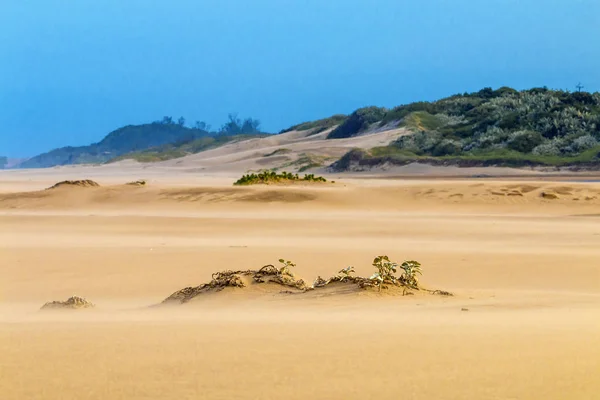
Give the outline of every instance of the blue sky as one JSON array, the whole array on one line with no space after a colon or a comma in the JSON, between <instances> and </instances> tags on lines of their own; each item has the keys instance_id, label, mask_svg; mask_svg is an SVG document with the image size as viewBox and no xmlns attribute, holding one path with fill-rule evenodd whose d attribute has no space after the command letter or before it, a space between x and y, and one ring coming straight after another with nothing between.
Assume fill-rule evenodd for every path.
<instances>
[{"instance_id":1,"label":"blue sky","mask_svg":"<svg viewBox=\"0 0 600 400\"><path fill-rule=\"evenodd\" d=\"M150 122L165 115L184 116L188 121L203 120L219 127L230 111L260 119L265 130L276 131L296 123L351 111L365 105L393 106L417 100L432 100L455 93L505 85L521 89L536 86L573 89L580 80L589 91L600 91L600 1L590 0L184 0L0 0L0 154L14 157L29 156L61 146L86 144L100 140L105 134L122 125Z\"/></svg>"}]
</instances>

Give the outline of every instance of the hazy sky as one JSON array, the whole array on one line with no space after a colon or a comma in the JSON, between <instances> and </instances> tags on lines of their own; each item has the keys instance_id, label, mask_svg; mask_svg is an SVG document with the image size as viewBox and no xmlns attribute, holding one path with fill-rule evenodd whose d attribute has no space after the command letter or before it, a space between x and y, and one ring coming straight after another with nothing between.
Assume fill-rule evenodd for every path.
<instances>
[{"instance_id":1,"label":"hazy sky","mask_svg":"<svg viewBox=\"0 0 600 400\"><path fill-rule=\"evenodd\" d=\"M184 116L189 121L204 120L218 127L231 111L261 119L264 129L272 132L302 121L348 112L365 105L393 106L417 100L432 100L455 93L505 85L521 88L544 86L573 89L580 80L589 91L600 90L600 0L175 0L0 0L0 155L27 156L65 145L82 145L100 140L105 134L122 125L150 122L165 115Z\"/></svg>"}]
</instances>

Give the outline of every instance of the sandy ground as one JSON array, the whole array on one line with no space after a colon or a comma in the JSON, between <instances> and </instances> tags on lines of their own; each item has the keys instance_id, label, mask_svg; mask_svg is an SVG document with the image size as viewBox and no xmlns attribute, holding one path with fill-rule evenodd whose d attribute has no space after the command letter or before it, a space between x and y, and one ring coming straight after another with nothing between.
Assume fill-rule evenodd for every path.
<instances>
[{"instance_id":1,"label":"sandy ground","mask_svg":"<svg viewBox=\"0 0 600 400\"><path fill-rule=\"evenodd\" d=\"M201 177L164 167L144 171L114 166L97 169L76 167L39 171L15 171L0 173L0 399L400 399L597 399L600 387L600 183L499 180L420 180L342 179L333 184L306 186L233 188L227 173ZM245 296L243 291L214 296L206 301L165 309L148 308L181 288L205 282L217 270L257 268L283 257L297 262L296 274L311 282L317 275L328 276L351 264L361 276L372 273L372 257L385 253L395 260L416 259L424 265L423 285L455 293L451 298L427 295L398 297L342 295L307 299ZM96 309L56 313L38 312L44 302L65 299L75 293L97 303ZM66 178L95 178L103 187L42 190ZM147 187L126 187L122 183L143 177L150 179Z\"/></svg>"}]
</instances>

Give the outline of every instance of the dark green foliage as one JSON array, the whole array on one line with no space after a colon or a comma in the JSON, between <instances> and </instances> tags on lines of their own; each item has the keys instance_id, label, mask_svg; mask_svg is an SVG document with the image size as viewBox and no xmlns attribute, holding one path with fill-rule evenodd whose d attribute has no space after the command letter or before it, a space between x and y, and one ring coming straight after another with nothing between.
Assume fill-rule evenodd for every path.
<instances>
[{"instance_id":1,"label":"dark green foliage","mask_svg":"<svg viewBox=\"0 0 600 400\"><path fill-rule=\"evenodd\" d=\"M346 138L354 136L368 129L370 125L381 121L384 117L386 113L386 109L372 106L370 107L362 108L354 112L341 124L330 133L327 138L332 139Z\"/></svg>"},{"instance_id":2,"label":"dark green foliage","mask_svg":"<svg viewBox=\"0 0 600 400\"><path fill-rule=\"evenodd\" d=\"M317 134L342 123L348 118L346 115L341 114L337 114L332 116L328 118L323 119L309 122L305 122L291 127L280 132L283 133L296 130L296 131L300 131L313 130L312 134Z\"/></svg>"},{"instance_id":3,"label":"dark green foliage","mask_svg":"<svg viewBox=\"0 0 600 400\"><path fill-rule=\"evenodd\" d=\"M221 134L226 135L253 134L260 133L259 126L260 128L260 121L256 119L247 118L242 121L235 112L228 115L228 121L221 127L220 132Z\"/></svg>"},{"instance_id":4,"label":"dark green foliage","mask_svg":"<svg viewBox=\"0 0 600 400\"><path fill-rule=\"evenodd\" d=\"M434 156L439 156L456 155L461 152L461 146L459 142L449 139L445 139L441 141L432 149L431 154Z\"/></svg>"},{"instance_id":5,"label":"dark green foliage","mask_svg":"<svg viewBox=\"0 0 600 400\"><path fill-rule=\"evenodd\" d=\"M528 153L543 142L543 137L539 132L531 131L520 131L512 134L507 143L507 148L523 153Z\"/></svg>"},{"instance_id":6,"label":"dark green foliage","mask_svg":"<svg viewBox=\"0 0 600 400\"><path fill-rule=\"evenodd\" d=\"M237 181L233 185L242 185L265 184L275 183L296 182L328 182L325 178L311 174L305 174L303 178L296 174L285 172L277 173L273 171L264 171L257 174L253 173L244 175Z\"/></svg>"}]
</instances>

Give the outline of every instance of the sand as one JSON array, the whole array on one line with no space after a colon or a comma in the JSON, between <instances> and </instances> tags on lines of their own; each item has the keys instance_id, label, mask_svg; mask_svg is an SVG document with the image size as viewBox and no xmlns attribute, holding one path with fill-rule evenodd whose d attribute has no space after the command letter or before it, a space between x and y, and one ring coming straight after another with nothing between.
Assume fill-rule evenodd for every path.
<instances>
[{"instance_id":1,"label":"sand","mask_svg":"<svg viewBox=\"0 0 600 400\"><path fill-rule=\"evenodd\" d=\"M165 166L143 170L122 165L99 168L80 167L25 171L7 171L0 174L0 393L1 400L42 399L402 399L596 399L600 390L600 184L511 179L413 180L336 178L336 184L235 188L227 171L202 177ZM178 289L209 281L213 272L226 269L256 269L285 257L297 263L294 273L310 283L317 275L328 276L351 264L360 275L370 275L372 258L385 253L395 260L415 259L423 263L422 285L454 292L454 297L339 294L319 297L249 296L241 290L226 291L197 302L166 308L152 308ZM58 312L38 311L44 303L81 295L96 304L96 308ZM66 179L94 179L100 187L47 187ZM124 183L145 178L149 183L141 188Z\"/></svg>"}]
</instances>

